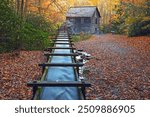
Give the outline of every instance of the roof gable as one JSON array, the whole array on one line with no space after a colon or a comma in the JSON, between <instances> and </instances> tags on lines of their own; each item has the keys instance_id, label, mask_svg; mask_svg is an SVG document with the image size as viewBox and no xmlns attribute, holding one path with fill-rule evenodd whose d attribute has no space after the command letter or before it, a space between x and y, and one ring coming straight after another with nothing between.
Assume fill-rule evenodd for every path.
<instances>
[{"instance_id":1,"label":"roof gable","mask_svg":"<svg viewBox=\"0 0 150 117\"><path fill-rule=\"evenodd\" d=\"M84 6L80 7L71 7L68 11L66 15L66 17L92 17L95 12L96 11L97 11L100 18L100 14L97 7L95 6Z\"/></svg>"}]
</instances>

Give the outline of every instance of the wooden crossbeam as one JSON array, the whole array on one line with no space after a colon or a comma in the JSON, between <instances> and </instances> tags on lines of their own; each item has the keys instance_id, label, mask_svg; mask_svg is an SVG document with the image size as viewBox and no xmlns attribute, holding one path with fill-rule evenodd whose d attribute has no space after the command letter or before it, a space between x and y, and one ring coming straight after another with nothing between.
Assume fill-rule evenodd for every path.
<instances>
[{"instance_id":1,"label":"wooden crossbeam","mask_svg":"<svg viewBox=\"0 0 150 117\"><path fill-rule=\"evenodd\" d=\"M81 67L85 64L81 63L42 63L44 64L39 64L40 67L48 67L46 66L51 67Z\"/></svg>"},{"instance_id":2,"label":"wooden crossbeam","mask_svg":"<svg viewBox=\"0 0 150 117\"><path fill-rule=\"evenodd\" d=\"M47 49L75 49L77 48L69 47L50 47Z\"/></svg>"},{"instance_id":3,"label":"wooden crossbeam","mask_svg":"<svg viewBox=\"0 0 150 117\"><path fill-rule=\"evenodd\" d=\"M46 49L43 50L46 51L47 51L55 49L66 49L75 50L77 48L69 47L50 47Z\"/></svg>"},{"instance_id":4,"label":"wooden crossbeam","mask_svg":"<svg viewBox=\"0 0 150 117\"><path fill-rule=\"evenodd\" d=\"M73 39L70 37L62 37L58 36L60 37L52 37L49 39Z\"/></svg>"},{"instance_id":5,"label":"wooden crossbeam","mask_svg":"<svg viewBox=\"0 0 150 117\"><path fill-rule=\"evenodd\" d=\"M86 99L86 87L91 87L91 84L87 82L86 82L83 80L79 81L38 81L28 82L27 85L28 87L32 87L33 95L32 99L34 99L34 97L36 93L36 92L38 89L38 87L81 87L82 95L83 93L83 98Z\"/></svg>"},{"instance_id":6,"label":"wooden crossbeam","mask_svg":"<svg viewBox=\"0 0 150 117\"><path fill-rule=\"evenodd\" d=\"M55 39L70 39L71 40L72 38L69 38L69 37L62 37L62 38L60 37L55 38ZM53 38L54 39L54 38Z\"/></svg>"},{"instance_id":7,"label":"wooden crossbeam","mask_svg":"<svg viewBox=\"0 0 150 117\"><path fill-rule=\"evenodd\" d=\"M57 81L59 82L55 81L35 81L27 83L27 86L32 87L36 87L34 86L39 87L84 87L82 86L86 87L90 87L91 85L91 84L87 82L77 81Z\"/></svg>"},{"instance_id":8,"label":"wooden crossbeam","mask_svg":"<svg viewBox=\"0 0 150 117\"><path fill-rule=\"evenodd\" d=\"M72 37L66 36L57 36L57 38L70 38Z\"/></svg>"},{"instance_id":9,"label":"wooden crossbeam","mask_svg":"<svg viewBox=\"0 0 150 117\"><path fill-rule=\"evenodd\" d=\"M57 43L49 43L52 44L59 44L70 45L75 45L72 43L61 43L55 42Z\"/></svg>"},{"instance_id":10,"label":"wooden crossbeam","mask_svg":"<svg viewBox=\"0 0 150 117\"><path fill-rule=\"evenodd\" d=\"M57 35L57 37L70 37L72 36L66 35Z\"/></svg>"},{"instance_id":11,"label":"wooden crossbeam","mask_svg":"<svg viewBox=\"0 0 150 117\"><path fill-rule=\"evenodd\" d=\"M58 39L53 39L53 41L61 41L68 42L72 42L72 40L68 40Z\"/></svg>"},{"instance_id":12,"label":"wooden crossbeam","mask_svg":"<svg viewBox=\"0 0 150 117\"><path fill-rule=\"evenodd\" d=\"M76 50L82 52L84 50L80 49L78 50Z\"/></svg>"},{"instance_id":13,"label":"wooden crossbeam","mask_svg":"<svg viewBox=\"0 0 150 117\"><path fill-rule=\"evenodd\" d=\"M73 53L66 54L58 53L46 53L43 55L48 56L79 56L79 54Z\"/></svg>"},{"instance_id":14,"label":"wooden crossbeam","mask_svg":"<svg viewBox=\"0 0 150 117\"><path fill-rule=\"evenodd\" d=\"M46 67L76 67L77 72L79 75L79 67L81 67L85 64L81 63L42 63L44 64L39 64L40 67L42 67L42 73L44 73Z\"/></svg>"}]
</instances>

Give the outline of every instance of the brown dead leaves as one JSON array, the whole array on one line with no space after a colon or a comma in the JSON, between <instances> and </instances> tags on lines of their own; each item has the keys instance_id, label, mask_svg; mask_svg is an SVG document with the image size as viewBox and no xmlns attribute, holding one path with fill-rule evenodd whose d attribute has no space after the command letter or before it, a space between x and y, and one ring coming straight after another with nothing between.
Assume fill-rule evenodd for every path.
<instances>
[{"instance_id":1,"label":"brown dead leaves","mask_svg":"<svg viewBox=\"0 0 150 117\"><path fill-rule=\"evenodd\" d=\"M92 84L92 88L88 89L87 93L88 99L150 99L150 38L148 37L137 37L129 38L125 36L117 35L105 34L107 35L94 36L89 40L76 43L76 47L82 49L93 56L94 58L87 63L88 71L85 75Z\"/></svg>"},{"instance_id":2,"label":"brown dead leaves","mask_svg":"<svg viewBox=\"0 0 150 117\"><path fill-rule=\"evenodd\" d=\"M1 88L0 89L0 99L31 99L32 94L31 89L32 88L27 87L26 84L27 82L35 79L41 76L41 70L38 65L39 63L44 62L44 59L43 52L37 51L21 51L19 56L11 56L13 55L9 53L7 54L1 54L0 57L0 84Z\"/></svg>"}]
</instances>

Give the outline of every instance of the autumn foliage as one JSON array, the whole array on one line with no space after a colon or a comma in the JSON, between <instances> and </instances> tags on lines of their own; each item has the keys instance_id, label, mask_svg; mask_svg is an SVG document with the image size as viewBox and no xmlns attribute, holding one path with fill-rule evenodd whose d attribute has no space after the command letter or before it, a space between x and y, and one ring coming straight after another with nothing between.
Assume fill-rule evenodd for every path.
<instances>
[{"instance_id":1,"label":"autumn foliage","mask_svg":"<svg viewBox=\"0 0 150 117\"><path fill-rule=\"evenodd\" d=\"M120 4L116 6L115 10L115 14L112 15L111 29L113 32L121 34L125 34L129 36L135 36L146 35L150 34L150 11L150 2L146 1L148 2L143 1L137 2L133 1L135 2L128 0L130 1L125 1L125 0L122 2L120 2Z\"/></svg>"},{"instance_id":2,"label":"autumn foliage","mask_svg":"<svg viewBox=\"0 0 150 117\"><path fill-rule=\"evenodd\" d=\"M75 46L80 49L82 49L93 56L93 59L89 61L86 65L84 73L85 77L92 83L92 87L87 90L87 95L88 99L150 99L150 64L149 66L150 58L150 40L149 36L150 32L150 0L0 0L0 54L0 78L0 99L31 99L32 95L31 89L26 86L26 82L36 80L41 77L41 70L38 66L38 64L44 62L44 57L41 51L32 51L35 50L42 50L49 46L49 38L55 34L57 29L65 20L65 15L70 6L97 6L101 15L100 27L102 35L94 36L83 34L82 33L78 36L73 37L74 41L85 40L80 42L76 42ZM115 35L117 34L123 34L129 36ZM114 34L102 34L107 32ZM139 36L137 37L131 37L132 36ZM142 36L147 34L148 36ZM91 38L88 40L84 39Z\"/></svg>"}]
</instances>

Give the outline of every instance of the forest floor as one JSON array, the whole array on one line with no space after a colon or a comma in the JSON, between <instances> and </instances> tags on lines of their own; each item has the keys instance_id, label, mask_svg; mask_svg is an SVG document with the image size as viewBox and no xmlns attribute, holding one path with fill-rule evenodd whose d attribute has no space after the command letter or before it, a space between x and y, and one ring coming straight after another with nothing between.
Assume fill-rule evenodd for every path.
<instances>
[{"instance_id":1,"label":"forest floor","mask_svg":"<svg viewBox=\"0 0 150 117\"><path fill-rule=\"evenodd\" d=\"M12 53L0 54L0 92L0 99L14 99L12 100L19 99L31 99L32 95L32 93L31 88L27 87L27 82L32 81L39 78L42 74L42 71L38 65L40 63L44 62L45 60L44 55L43 57L43 52L39 51L21 51L19 55L20 56L17 56Z\"/></svg>"},{"instance_id":2,"label":"forest floor","mask_svg":"<svg viewBox=\"0 0 150 117\"><path fill-rule=\"evenodd\" d=\"M87 98L90 99L145 99L150 99L150 37L143 36L139 37L134 37L130 38L126 36L107 34L103 35L97 36L92 36L91 39L85 41L79 42L75 44L78 49L82 49L86 52L92 55L93 59L90 60L86 65L85 74L86 72L85 76L92 85L92 87L87 90Z\"/></svg>"},{"instance_id":3,"label":"forest floor","mask_svg":"<svg viewBox=\"0 0 150 117\"><path fill-rule=\"evenodd\" d=\"M150 37L135 37L131 38L124 36L119 35L105 34L106 35L93 36L88 40L78 42L74 43L77 48L82 49L86 52L92 55L94 57L86 64L85 75L86 77L93 86L87 90L87 98L90 99L150 99ZM42 51L21 51L19 56L15 56L9 53L4 54L0 54L0 99L31 99L32 94L31 89L26 86L27 82L38 78L42 75L41 70L37 64L42 63L46 60L45 59Z\"/></svg>"}]
</instances>

